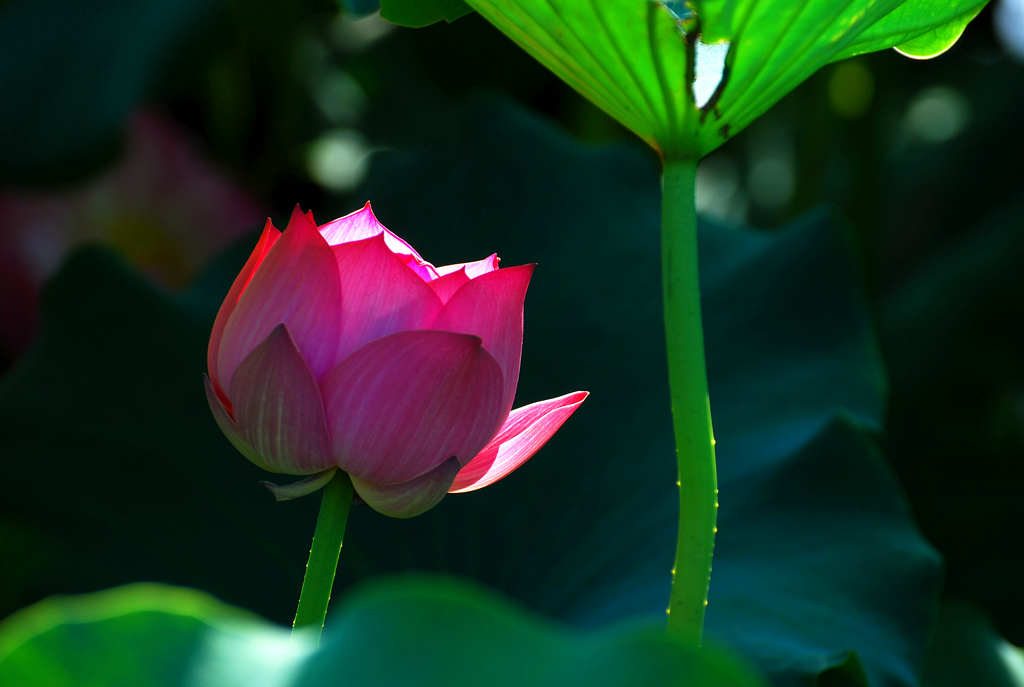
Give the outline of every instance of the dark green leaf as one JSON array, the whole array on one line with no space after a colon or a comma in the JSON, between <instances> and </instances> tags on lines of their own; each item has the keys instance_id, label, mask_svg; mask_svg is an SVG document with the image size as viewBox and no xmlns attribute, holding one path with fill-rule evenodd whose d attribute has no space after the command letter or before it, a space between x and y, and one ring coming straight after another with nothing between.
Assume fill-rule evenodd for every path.
<instances>
[{"instance_id":1,"label":"dark green leaf","mask_svg":"<svg viewBox=\"0 0 1024 687\"><path fill-rule=\"evenodd\" d=\"M945 601L940 608L938 624L929 651L922 678L922 687L972 687L978 685L989 687L1024 687L1024 652L1008 643L996 632L988 618L973 606L962 602Z\"/></svg>"},{"instance_id":2,"label":"dark green leaf","mask_svg":"<svg viewBox=\"0 0 1024 687\"><path fill-rule=\"evenodd\" d=\"M339 569L338 590L370 574L409 569L440 570L472 577L545 614L584 628L637 616L664 617L676 531L677 497L660 306L658 177L656 164L636 146L586 147L516 108L478 102L452 121L456 133L439 148L381 156L364 191L381 219L439 265L499 253L505 265L539 261L527 301L525 346L518 405L584 388L593 394L546 448L515 474L482 491L450 496L424 517L395 522L361 507L353 511ZM783 685L811 684L822 671L861 663L873 684L911 685L922 658L937 581L937 557L916 532L895 485L861 427L878 428L885 386L849 237L837 219L821 212L777 234L705 225L700 233L711 400L718 441L722 509L708 616L708 634L737 647ZM240 261L187 296L188 312L127 273L122 263L94 250L78 255L51 286L39 345L0 386L0 453L5 456L0 494L6 513L58 542L53 563L12 595L24 601L52 591L77 591L143 578L196 585L283 622L290 620L315 518L315 498L275 505L253 468L219 435L202 397L205 339L214 311Z\"/></svg>"},{"instance_id":3,"label":"dark green leaf","mask_svg":"<svg viewBox=\"0 0 1024 687\"><path fill-rule=\"evenodd\" d=\"M449 23L473 11L463 0L382 0L380 4L380 11L383 18L393 23L410 27L423 27L443 20Z\"/></svg>"},{"instance_id":4,"label":"dark green leaf","mask_svg":"<svg viewBox=\"0 0 1024 687\"><path fill-rule=\"evenodd\" d=\"M100 685L107 687L254 687L313 686L353 684L369 687L429 685L465 686L574 685L593 687L694 684L703 687L760 687L763 683L735 659L718 650L695 651L669 638L662 628L627 625L598 632L570 631L530 616L496 596L463 582L440 578L407 578L374 583L351 593L340 606L318 650L305 641L291 639L288 631L224 605L198 591L159 585L134 585L78 597L48 599L0 623L0 683L22 687L50 687L55 684Z\"/></svg>"},{"instance_id":5,"label":"dark green leaf","mask_svg":"<svg viewBox=\"0 0 1024 687\"><path fill-rule=\"evenodd\" d=\"M82 174L110 154L117 145L125 118L152 87L180 41L194 34L219 4L219 0L104 0L86 3L69 0L14 0L0 6L0 119L0 182L25 182L62 180Z\"/></svg>"},{"instance_id":6,"label":"dark green leaf","mask_svg":"<svg viewBox=\"0 0 1024 687\"><path fill-rule=\"evenodd\" d=\"M1016 644L1024 644L1024 596L1019 577L1024 561L1018 542L1024 540L1024 506L1018 485L1024 484L1024 269L1024 234L1021 230L1024 199L1018 196L959 238L938 250L888 296L880 315L882 341L892 377L893 392L886 441L888 454L906 486L923 530L946 557L945 593L981 605L995 620L1001 632Z\"/></svg>"}]
</instances>

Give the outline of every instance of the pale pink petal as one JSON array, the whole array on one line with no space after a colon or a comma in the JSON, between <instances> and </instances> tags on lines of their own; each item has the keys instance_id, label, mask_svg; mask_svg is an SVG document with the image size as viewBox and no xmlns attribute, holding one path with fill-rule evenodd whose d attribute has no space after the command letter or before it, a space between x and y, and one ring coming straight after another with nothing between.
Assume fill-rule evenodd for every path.
<instances>
[{"instance_id":1,"label":"pale pink petal","mask_svg":"<svg viewBox=\"0 0 1024 687\"><path fill-rule=\"evenodd\" d=\"M411 270L425 282L429 282L438 278L438 274L435 267L430 263L414 255L403 253L395 249L394 245L388 245L389 249L393 251L407 266ZM382 234L386 243L393 234L387 231Z\"/></svg>"},{"instance_id":2,"label":"pale pink petal","mask_svg":"<svg viewBox=\"0 0 1024 687\"><path fill-rule=\"evenodd\" d=\"M261 482L274 496L277 502L292 500L312 493L325 486L335 477L337 470L335 466L298 481L283 485L278 485L268 481Z\"/></svg>"},{"instance_id":3,"label":"pale pink petal","mask_svg":"<svg viewBox=\"0 0 1024 687\"><path fill-rule=\"evenodd\" d=\"M330 246L335 246L347 242L361 240L378 235L388 230L375 218L369 202L361 209L320 226L318 230ZM406 246L405 253L416 253L410 246Z\"/></svg>"},{"instance_id":4,"label":"pale pink petal","mask_svg":"<svg viewBox=\"0 0 1024 687\"><path fill-rule=\"evenodd\" d=\"M292 474L312 474L334 466L323 405L318 384L291 338L284 324L277 326L267 338L255 348L237 368L231 384L235 421L246 440L271 471Z\"/></svg>"},{"instance_id":5,"label":"pale pink petal","mask_svg":"<svg viewBox=\"0 0 1024 687\"><path fill-rule=\"evenodd\" d=\"M226 400L225 390L219 380L217 363L224 329L242 294L270 250L281 234L268 219L262 234L255 248L233 283L218 312L213 328L208 348L208 369L214 390L222 400Z\"/></svg>"},{"instance_id":6,"label":"pale pink petal","mask_svg":"<svg viewBox=\"0 0 1024 687\"><path fill-rule=\"evenodd\" d=\"M373 509L385 515L397 518L409 518L423 513L437 505L448 491L461 467L461 463L453 456L435 468L411 480L397 484L381 486L352 477L353 486L360 497Z\"/></svg>"},{"instance_id":7,"label":"pale pink petal","mask_svg":"<svg viewBox=\"0 0 1024 687\"><path fill-rule=\"evenodd\" d=\"M334 365L338 339L341 329L341 285L333 252L304 214L296 207L287 229L273 247L241 296L225 327L217 364L218 375L230 399L235 400L229 385L235 370L244 358L280 324L286 325L292 338L315 377L320 380Z\"/></svg>"},{"instance_id":8,"label":"pale pink petal","mask_svg":"<svg viewBox=\"0 0 1024 687\"><path fill-rule=\"evenodd\" d=\"M326 376L321 384L334 452L338 465L355 478L379 485L398 484L423 474L454 455L464 465L483 448L497 432L504 417L501 410L503 381L499 365L474 336L426 330L400 332L375 340L351 354Z\"/></svg>"},{"instance_id":9,"label":"pale pink petal","mask_svg":"<svg viewBox=\"0 0 1024 687\"><path fill-rule=\"evenodd\" d=\"M270 471L271 469L262 459L242 435L230 412L223 404L213 388L209 378L204 374L204 381L208 403L216 421L221 430L234 447L244 456L260 468Z\"/></svg>"},{"instance_id":10,"label":"pale pink petal","mask_svg":"<svg viewBox=\"0 0 1024 687\"><path fill-rule=\"evenodd\" d=\"M363 208L319 227L320 232L331 246L337 246L346 243L383 235L387 246L394 253L402 256L411 269L427 282L438 276L436 269L430 263L425 261L412 246L382 225L374 216L369 201Z\"/></svg>"},{"instance_id":11,"label":"pale pink petal","mask_svg":"<svg viewBox=\"0 0 1024 687\"><path fill-rule=\"evenodd\" d=\"M479 261L442 266L435 268L438 274L442 276L455 272L465 267L467 276L472 279L487 273L498 270L500 260L495 253Z\"/></svg>"},{"instance_id":12,"label":"pale pink petal","mask_svg":"<svg viewBox=\"0 0 1024 687\"><path fill-rule=\"evenodd\" d=\"M470 281L464 268L454 272L452 272L429 282L429 285L440 299L442 303L447 303L454 294L466 283Z\"/></svg>"},{"instance_id":13,"label":"pale pink petal","mask_svg":"<svg viewBox=\"0 0 1024 687\"><path fill-rule=\"evenodd\" d=\"M452 493L476 490L498 481L512 472L534 455L551 437L580 405L587 396L588 392L575 392L565 396L536 403L513 410L496 437L471 461L460 471L450 489Z\"/></svg>"},{"instance_id":14,"label":"pale pink petal","mask_svg":"<svg viewBox=\"0 0 1024 687\"><path fill-rule=\"evenodd\" d=\"M505 381L503 405L503 415L510 411L518 382L523 338L523 310L525 295L535 265L524 265L490 272L473 279L459 289L445 305L432 325L431 329L475 335L483 338L484 346L498 362L503 372Z\"/></svg>"},{"instance_id":15,"label":"pale pink petal","mask_svg":"<svg viewBox=\"0 0 1024 687\"><path fill-rule=\"evenodd\" d=\"M334 361L341 361L350 353L373 340L400 331L429 328L443 305L430 286L403 264L402 259L387 248L382 237L378 236L333 247L341 282L342 331L338 340Z\"/></svg>"}]
</instances>

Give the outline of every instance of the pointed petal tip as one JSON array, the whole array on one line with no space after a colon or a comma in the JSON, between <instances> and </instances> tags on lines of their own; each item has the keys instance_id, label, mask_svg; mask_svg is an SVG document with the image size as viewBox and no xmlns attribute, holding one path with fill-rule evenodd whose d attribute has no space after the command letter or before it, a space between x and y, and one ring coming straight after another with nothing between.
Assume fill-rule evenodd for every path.
<instances>
[{"instance_id":1,"label":"pointed petal tip","mask_svg":"<svg viewBox=\"0 0 1024 687\"><path fill-rule=\"evenodd\" d=\"M585 391L578 391L559 397L539 402L513 410L497 435L479 454L462 469L450 488L450 493L473 491L489 485L505 477L520 467L539 451L590 394Z\"/></svg>"}]
</instances>

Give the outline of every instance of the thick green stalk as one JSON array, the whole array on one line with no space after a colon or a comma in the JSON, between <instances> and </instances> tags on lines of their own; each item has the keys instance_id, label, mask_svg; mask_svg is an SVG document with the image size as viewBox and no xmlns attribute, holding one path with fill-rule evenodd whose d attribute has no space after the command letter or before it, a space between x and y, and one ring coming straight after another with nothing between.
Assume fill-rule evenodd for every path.
<instances>
[{"instance_id":1,"label":"thick green stalk","mask_svg":"<svg viewBox=\"0 0 1024 687\"><path fill-rule=\"evenodd\" d=\"M697 227L694 196L697 161L688 159L667 159L663 174L662 238L663 297L672 407L677 454L680 501L680 519L676 557L668 615L669 631L696 645L700 645L709 585L717 515L717 475L704 352L697 251Z\"/></svg>"},{"instance_id":2,"label":"thick green stalk","mask_svg":"<svg viewBox=\"0 0 1024 687\"><path fill-rule=\"evenodd\" d=\"M339 469L333 478L325 487L293 626L293 632L305 628L304 632L314 634L318 643L322 631L329 601L353 495L353 487L349 476Z\"/></svg>"}]
</instances>

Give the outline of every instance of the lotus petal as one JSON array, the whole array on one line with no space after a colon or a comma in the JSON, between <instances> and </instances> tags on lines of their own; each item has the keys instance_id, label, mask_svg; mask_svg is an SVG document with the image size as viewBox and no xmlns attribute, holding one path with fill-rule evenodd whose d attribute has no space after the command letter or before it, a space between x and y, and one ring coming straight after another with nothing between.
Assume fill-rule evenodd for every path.
<instances>
[{"instance_id":1,"label":"lotus petal","mask_svg":"<svg viewBox=\"0 0 1024 687\"><path fill-rule=\"evenodd\" d=\"M479 261L442 266L435 268L438 274L442 276L455 272L465 268L467 276L472 279L487 273L498 270L500 260L495 253Z\"/></svg>"},{"instance_id":2,"label":"lotus petal","mask_svg":"<svg viewBox=\"0 0 1024 687\"><path fill-rule=\"evenodd\" d=\"M434 280L429 282L429 286L439 298L442 303L447 303L450 299L462 286L471 280L467 275L464 266L457 271L446 274Z\"/></svg>"},{"instance_id":3,"label":"lotus petal","mask_svg":"<svg viewBox=\"0 0 1024 687\"><path fill-rule=\"evenodd\" d=\"M481 275L461 287L445 305L432 325L432 329L469 334L482 338L485 347L501 366L505 381L503 405L503 415L511 410L519 375L523 336L523 307L534 264L501 269Z\"/></svg>"},{"instance_id":4,"label":"lotus petal","mask_svg":"<svg viewBox=\"0 0 1024 687\"><path fill-rule=\"evenodd\" d=\"M505 477L523 464L543 446L588 396L588 392L575 392L561 397L536 403L513 410L496 437L471 461L460 471L450 489L451 493L472 491L489 485Z\"/></svg>"},{"instance_id":5,"label":"lotus petal","mask_svg":"<svg viewBox=\"0 0 1024 687\"><path fill-rule=\"evenodd\" d=\"M410 267L426 281L432 280L438 276L436 269L430 263L426 262L410 244L389 230L377 220L373 213L369 201L363 208L319 227L320 232L331 246L337 246L345 243L362 240L383 234L387 247L396 254L409 257Z\"/></svg>"},{"instance_id":6,"label":"lotus petal","mask_svg":"<svg viewBox=\"0 0 1024 687\"><path fill-rule=\"evenodd\" d=\"M453 481L461 468L461 462L453 455L435 468L411 480L397 484L381 486L352 477L352 482L357 493L371 508L386 515L397 518L407 518L419 515L434 507L448 492Z\"/></svg>"},{"instance_id":7,"label":"lotus petal","mask_svg":"<svg viewBox=\"0 0 1024 687\"><path fill-rule=\"evenodd\" d=\"M381 234L371 238L342 244L333 248L341 281L342 330L337 345L335 360L340 362L353 351L374 340L399 331L429 329L443 305L430 286L404 264L402 258L389 250Z\"/></svg>"},{"instance_id":8,"label":"lotus petal","mask_svg":"<svg viewBox=\"0 0 1024 687\"><path fill-rule=\"evenodd\" d=\"M266 481L260 482L272 492L277 502L292 500L312 493L323 487L334 478L337 468L332 467L293 483L280 485Z\"/></svg>"},{"instance_id":9,"label":"lotus petal","mask_svg":"<svg viewBox=\"0 0 1024 687\"><path fill-rule=\"evenodd\" d=\"M326 376L321 385L334 453L339 466L356 479L380 485L398 484L422 475L454 455L464 465L483 448L497 432L504 417L502 411L503 381L500 367L475 336L426 330L400 332L375 340L351 354Z\"/></svg>"},{"instance_id":10,"label":"lotus petal","mask_svg":"<svg viewBox=\"0 0 1024 687\"><path fill-rule=\"evenodd\" d=\"M323 405L318 385L284 324L276 326L272 333L250 353L238 367L232 380L232 391L236 423L247 441L272 471L293 474L311 474L334 466Z\"/></svg>"},{"instance_id":11,"label":"lotus petal","mask_svg":"<svg viewBox=\"0 0 1024 687\"><path fill-rule=\"evenodd\" d=\"M236 368L279 324L286 324L292 338L315 377L320 380L333 366L341 327L341 285L333 252L306 216L296 206L287 229L273 247L241 296L225 327L218 358L218 373L222 384L230 384ZM232 389L226 388L228 396L234 402Z\"/></svg>"},{"instance_id":12,"label":"lotus petal","mask_svg":"<svg viewBox=\"0 0 1024 687\"><path fill-rule=\"evenodd\" d=\"M271 471L270 467L265 463L248 442L235 422L228 408L224 405L215 391L208 376L204 375L205 388L208 402L215 419L220 429L233 446L248 459L260 468Z\"/></svg>"},{"instance_id":13,"label":"lotus petal","mask_svg":"<svg viewBox=\"0 0 1024 687\"><path fill-rule=\"evenodd\" d=\"M234 281L218 312L211 335L208 350L208 366L213 388L223 402L227 400L224 389L219 380L218 369L218 358L224 329L242 294L266 256L281 235L268 218L259 241L239 274Z\"/></svg>"}]
</instances>

